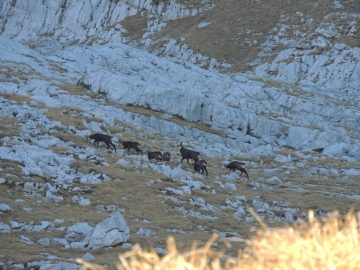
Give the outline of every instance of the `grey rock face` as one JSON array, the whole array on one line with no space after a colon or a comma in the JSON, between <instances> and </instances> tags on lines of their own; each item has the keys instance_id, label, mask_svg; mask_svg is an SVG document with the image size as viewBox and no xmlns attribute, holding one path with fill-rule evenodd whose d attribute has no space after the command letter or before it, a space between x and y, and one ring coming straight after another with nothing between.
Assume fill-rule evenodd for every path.
<instances>
[{"instance_id":1,"label":"grey rock face","mask_svg":"<svg viewBox=\"0 0 360 270\"><path fill-rule=\"evenodd\" d=\"M92 248L106 247L115 246L119 244L127 242L130 236L130 230L120 212L117 211L112 213L109 218L106 219L102 222L96 225L96 226L90 237L89 243L89 247Z\"/></svg>"}]
</instances>

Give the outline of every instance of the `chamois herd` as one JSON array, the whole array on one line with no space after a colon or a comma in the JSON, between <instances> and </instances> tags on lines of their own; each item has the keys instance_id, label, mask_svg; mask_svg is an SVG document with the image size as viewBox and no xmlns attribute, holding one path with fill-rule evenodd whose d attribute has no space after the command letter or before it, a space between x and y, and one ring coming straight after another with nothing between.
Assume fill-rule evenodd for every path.
<instances>
[{"instance_id":1,"label":"chamois herd","mask_svg":"<svg viewBox=\"0 0 360 270\"><path fill-rule=\"evenodd\" d=\"M208 176L207 165L207 161L199 159L200 153L189 149L184 148L181 141L180 146L180 153L182 157L181 162L185 159L190 166L189 159L192 159L194 162L193 166L195 171L203 175L205 171ZM109 149L110 145L114 147L116 153L116 146L112 141L112 137L105 134L95 133L87 137L87 141L94 139L94 145L98 148L99 142L103 142L107 145L107 149ZM233 161L228 164L224 165L224 169L228 169L234 172L237 170L241 172L240 176L244 173L249 178L247 171L245 169L245 163L237 161ZM153 151L155 152L148 151L148 156L149 160L155 159L157 161L170 161L170 153L166 151L163 155L160 151ZM121 141L122 146L123 144L123 149L128 149L128 153L132 147L138 154L139 152L143 155L143 151L139 148L140 144L138 142L128 141Z\"/></svg>"}]
</instances>

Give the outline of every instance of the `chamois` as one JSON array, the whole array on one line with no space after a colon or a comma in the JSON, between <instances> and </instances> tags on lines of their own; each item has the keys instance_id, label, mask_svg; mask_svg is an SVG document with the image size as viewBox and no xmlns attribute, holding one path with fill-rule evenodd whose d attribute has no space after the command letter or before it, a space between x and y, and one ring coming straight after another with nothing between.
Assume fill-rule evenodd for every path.
<instances>
[{"instance_id":1,"label":"chamois","mask_svg":"<svg viewBox=\"0 0 360 270\"><path fill-rule=\"evenodd\" d=\"M170 153L169 152L165 152L162 157L162 160L165 161L170 161Z\"/></svg>"},{"instance_id":2,"label":"chamois","mask_svg":"<svg viewBox=\"0 0 360 270\"><path fill-rule=\"evenodd\" d=\"M160 161L164 158L163 157L162 153L157 151L153 152L148 151L148 156L149 160L154 159L158 161Z\"/></svg>"},{"instance_id":3,"label":"chamois","mask_svg":"<svg viewBox=\"0 0 360 270\"><path fill-rule=\"evenodd\" d=\"M96 134L91 134L91 135L87 137L87 142L90 139L94 139L94 145L98 147L100 141L105 142L108 147L107 148L108 150L111 144L114 148L116 153L116 146L112 143L111 136L105 134L95 133Z\"/></svg>"},{"instance_id":4,"label":"chamois","mask_svg":"<svg viewBox=\"0 0 360 270\"><path fill-rule=\"evenodd\" d=\"M237 169L238 170L242 173L240 174L241 176L244 172L248 178L249 177L247 171L245 169L245 163L244 163L237 161L233 161L231 162L225 166L224 165L224 169L227 168L228 168L230 172L232 170L234 173Z\"/></svg>"},{"instance_id":5,"label":"chamois","mask_svg":"<svg viewBox=\"0 0 360 270\"><path fill-rule=\"evenodd\" d=\"M124 146L123 149L127 149L129 153L130 148L132 148L136 150L138 155L138 152L142 152L140 153L143 154L142 150L138 147L141 145L137 142L127 141L122 141L122 145Z\"/></svg>"},{"instance_id":6,"label":"chamois","mask_svg":"<svg viewBox=\"0 0 360 270\"><path fill-rule=\"evenodd\" d=\"M189 160L189 159L193 159L196 162L198 160L200 153L198 152L186 149L183 146L181 141L179 148L181 145L180 152L182 156L181 164L183 160L186 159L188 164L190 165Z\"/></svg>"},{"instance_id":7,"label":"chamois","mask_svg":"<svg viewBox=\"0 0 360 270\"><path fill-rule=\"evenodd\" d=\"M206 175L208 175L207 166L207 162L204 160L197 160L194 164L194 170L199 173L204 174L204 171L206 171Z\"/></svg>"}]
</instances>

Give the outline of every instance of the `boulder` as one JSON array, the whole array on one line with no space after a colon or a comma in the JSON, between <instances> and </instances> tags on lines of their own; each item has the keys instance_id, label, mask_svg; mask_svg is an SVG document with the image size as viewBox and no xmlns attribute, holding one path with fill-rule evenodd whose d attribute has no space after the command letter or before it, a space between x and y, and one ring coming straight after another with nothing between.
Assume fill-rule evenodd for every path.
<instances>
[{"instance_id":1,"label":"boulder","mask_svg":"<svg viewBox=\"0 0 360 270\"><path fill-rule=\"evenodd\" d=\"M130 230L127 225L125 220L119 211L112 213L109 218L106 219L102 222L96 225L94 230L89 238L89 247L92 248L109 247L118 245L127 242L130 236Z\"/></svg>"},{"instance_id":2,"label":"boulder","mask_svg":"<svg viewBox=\"0 0 360 270\"><path fill-rule=\"evenodd\" d=\"M4 223L1 223L0 221L0 233L10 233L10 226Z\"/></svg>"},{"instance_id":3,"label":"boulder","mask_svg":"<svg viewBox=\"0 0 360 270\"><path fill-rule=\"evenodd\" d=\"M13 210L10 206L10 205L4 203L0 203L0 213L14 212L13 211Z\"/></svg>"},{"instance_id":4,"label":"boulder","mask_svg":"<svg viewBox=\"0 0 360 270\"><path fill-rule=\"evenodd\" d=\"M68 227L65 235L65 239L70 242L78 242L84 240L86 236L90 234L93 230L93 227L89 225L86 223L78 223L74 225L69 227Z\"/></svg>"},{"instance_id":5,"label":"boulder","mask_svg":"<svg viewBox=\"0 0 360 270\"><path fill-rule=\"evenodd\" d=\"M37 241L37 243L41 245L46 247L50 246L51 241L50 238L46 237L44 238L42 238Z\"/></svg>"},{"instance_id":6,"label":"boulder","mask_svg":"<svg viewBox=\"0 0 360 270\"><path fill-rule=\"evenodd\" d=\"M349 148L347 144L343 143L336 143L338 144L334 144L327 147L323 150L323 154L335 156L341 157L341 156L345 155L346 152Z\"/></svg>"},{"instance_id":7,"label":"boulder","mask_svg":"<svg viewBox=\"0 0 360 270\"><path fill-rule=\"evenodd\" d=\"M270 208L270 205L268 203L255 200L254 198L252 202L254 208L258 209L257 210L261 209L265 209L265 210Z\"/></svg>"},{"instance_id":8,"label":"boulder","mask_svg":"<svg viewBox=\"0 0 360 270\"><path fill-rule=\"evenodd\" d=\"M82 258L84 260L89 262L95 260L95 257L91 254L88 252L87 253L86 252Z\"/></svg>"},{"instance_id":9,"label":"boulder","mask_svg":"<svg viewBox=\"0 0 360 270\"><path fill-rule=\"evenodd\" d=\"M242 221L243 220L242 217L246 214L245 209L241 206L239 207L238 207L236 212L233 214L234 218L238 221Z\"/></svg>"},{"instance_id":10,"label":"boulder","mask_svg":"<svg viewBox=\"0 0 360 270\"><path fill-rule=\"evenodd\" d=\"M276 176L272 176L274 177L268 178L266 180L267 182L273 184L280 184L282 183L281 179Z\"/></svg>"},{"instance_id":11,"label":"boulder","mask_svg":"<svg viewBox=\"0 0 360 270\"><path fill-rule=\"evenodd\" d=\"M52 223L48 221L41 221L41 224L37 225L34 225L34 228L33 226L32 231L38 232L46 230L46 231L50 231L55 229L55 225Z\"/></svg>"},{"instance_id":12,"label":"boulder","mask_svg":"<svg viewBox=\"0 0 360 270\"><path fill-rule=\"evenodd\" d=\"M229 190L236 191L236 186L234 184L230 183L225 183L225 186L224 184L225 189Z\"/></svg>"},{"instance_id":13,"label":"boulder","mask_svg":"<svg viewBox=\"0 0 360 270\"><path fill-rule=\"evenodd\" d=\"M294 216L293 214L289 212L285 212L283 216L285 220L285 221L289 222L293 222L294 220Z\"/></svg>"}]
</instances>

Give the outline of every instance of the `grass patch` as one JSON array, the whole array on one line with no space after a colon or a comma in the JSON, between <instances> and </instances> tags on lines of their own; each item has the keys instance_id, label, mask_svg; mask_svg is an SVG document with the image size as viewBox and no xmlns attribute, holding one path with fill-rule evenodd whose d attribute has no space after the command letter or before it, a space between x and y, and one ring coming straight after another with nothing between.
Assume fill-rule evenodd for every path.
<instances>
[{"instance_id":1,"label":"grass patch","mask_svg":"<svg viewBox=\"0 0 360 270\"><path fill-rule=\"evenodd\" d=\"M91 117L91 118L83 115L83 111L80 108L76 107L69 107L63 106L61 107L56 107L48 108L47 112L45 114L48 118L52 120L59 121L63 124L67 126L72 126L79 130L84 130L88 128L84 125L84 120L88 122L94 121L95 122L102 122L102 119ZM68 136L68 134L65 135Z\"/></svg>"},{"instance_id":2,"label":"grass patch","mask_svg":"<svg viewBox=\"0 0 360 270\"><path fill-rule=\"evenodd\" d=\"M2 92L2 96L6 99L14 101L18 103L19 104L23 103L30 104L30 100L31 102L32 100L29 96L23 95L13 94L9 95L11 94L3 94Z\"/></svg>"},{"instance_id":3,"label":"grass patch","mask_svg":"<svg viewBox=\"0 0 360 270\"><path fill-rule=\"evenodd\" d=\"M11 137L14 136L18 136L19 134L19 119L11 116L12 117L1 119L1 124L4 129L0 131L0 139L1 139L7 136Z\"/></svg>"},{"instance_id":4,"label":"grass patch","mask_svg":"<svg viewBox=\"0 0 360 270\"><path fill-rule=\"evenodd\" d=\"M137 40L142 38L146 31L147 25L147 12L143 13L145 14L139 13L138 13L132 16L126 17L122 22L121 20L121 24L124 28L128 30L128 32L123 34L125 36L129 36L132 40Z\"/></svg>"},{"instance_id":5,"label":"grass patch","mask_svg":"<svg viewBox=\"0 0 360 270\"><path fill-rule=\"evenodd\" d=\"M158 42L157 46L162 46L165 38L178 40L180 45L187 44L194 52L214 58L221 62L223 61L232 65L231 68L222 70L225 72L244 72L253 69L248 64L257 58L261 49L260 45L264 42L268 35L270 29L280 24L294 25L298 29L308 35L313 32L322 22L326 21L325 15L333 13L332 0L327 0L320 2L316 5L312 2L302 2L291 0L285 4L280 0L265 2L260 2L248 0L242 1L233 0L225 1L215 1L215 7L210 10L195 16L177 19L169 22L165 28L152 36ZM347 2L343 4L342 12L352 12L360 7L354 7L354 3ZM261 61L270 61L275 58L278 52L278 48L276 46L270 55L262 57ZM211 24L203 28L197 28L201 22L207 22ZM295 13L302 10L304 16L300 17ZM356 42L356 38L348 38L347 42ZM306 18L311 18L313 23L309 24L306 23ZM289 30L284 34L291 35L293 30ZM134 31L130 30L130 36L135 36Z\"/></svg>"},{"instance_id":6,"label":"grass patch","mask_svg":"<svg viewBox=\"0 0 360 270\"><path fill-rule=\"evenodd\" d=\"M10 160L4 159L0 159L0 164L2 169L3 169L2 173L7 177L4 179L9 180L18 179L22 174L22 168L24 165L22 163Z\"/></svg>"},{"instance_id":7,"label":"grass patch","mask_svg":"<svg viewBox=\"0 0 360 270\"><path fill-rule=\"evenodd\" d=\"M306 128L308 128L312 130L316 129L322 131L324 130L322 128L312 124L311 125L307 125Z\"/></svg>"},{"instance_id":8,"label":"grass patch","mask_svg":"<svg viewBox=\"0 0 360 270\"><path fill-rule=\"evenodd\" d=\"M91 97L93 97L96 95L91 92L86 91L86 86L83 84L78 84L78 85L70 83L64 82L60 82L62 83L56 83L55 85L61 89L66 90L69 94L76 95L83 95L85 94Z\"/></svg>"},{"instance_id":9,"label":"grass patch","mask_svg":"<svg viewBox=\"0 0 360 270\"><path fill-rule=\"evenodd\" d=\"M25 72L24 72L20 69L18 69L16 70L10 67L2 65L0 65L1 71L2 76L3 74L3 78L1 78L1 82L12 82L20 80L25 81L27 81L29 76L29 74ZM16 77L16 79L13 78Z\"/></svg>"}]
</instances>

